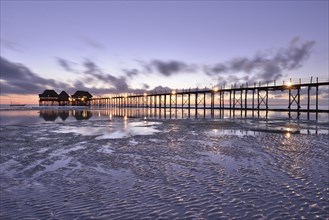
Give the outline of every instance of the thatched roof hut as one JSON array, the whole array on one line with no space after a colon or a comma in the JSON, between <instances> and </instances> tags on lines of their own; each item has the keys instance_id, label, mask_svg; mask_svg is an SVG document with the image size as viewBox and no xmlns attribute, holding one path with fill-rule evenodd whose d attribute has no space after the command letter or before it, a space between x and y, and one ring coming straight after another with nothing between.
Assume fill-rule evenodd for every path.
<instances>
[{"instance_id":1,"label":"thatched roof hut","mask_svg":"<svg viewBox=\"0 0 329 220\"><path fill-rule=\"evenodd\" d=\"M69 96L67 92L63 91L58 95L58 101L69 101Z\"/></svg>"},{"instance_id":2,"label":"thatched roof hut","mask_svg":"<svg viewBox=\"0 0 329 220\"><path fill-rule=\"evenodd\" d=\"M42 98L50 98L48 97L53 98L58 98L58 95L55 90L45 90L43 93L39 94L39 97Z\"/></svg>"},{"instance_id":3,"label":"thatched roof hut","mask_svg":"<svg viewBox=\"0 0 329 220\"><path fill-rule=\"evenodd\" d=\"M83 91L79 90L75 92L72 96L72 98L78 99L82 98L90 100L88 99L91 99L93 96L87 91Z\"/></svg>"}]
</instances>

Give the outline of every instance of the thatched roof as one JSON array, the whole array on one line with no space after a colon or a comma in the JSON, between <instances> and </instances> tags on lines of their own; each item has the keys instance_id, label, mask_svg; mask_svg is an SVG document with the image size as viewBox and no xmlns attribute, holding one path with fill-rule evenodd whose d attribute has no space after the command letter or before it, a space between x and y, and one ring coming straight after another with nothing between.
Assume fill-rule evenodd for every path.
<instances>
[{"instance_id":1,"label":"thatched roof","mask_svg":"<svg viewBox=\"0 0 329 220\"><path fill-rule=\"evenodd\" d=\"M58 94L53 90L46 90L41 94L39 94L39 97L58 97Z\"/></svg>"},{"instance_id":2,"label":"thatched roof","mask_svg":"<svg viewBox=\"0 0 329 220\"><path fill-rule=\"evenodd\" d=\"M72 95L72 98L80 98L85 97L89 99L93 97L88 91L79 91L81 90L77 91Z\"/></svg>"},{"instance_id":3,"label":"thatched roof","mask_svg":"<svg viewBox=\"0 0 329 220\"><path fill-rule=\"evenodd\" d=\"M68 101L69 100L69 96L68 93L67 93L64 91L62 91L58 96L59 101Z\"/></svg>"}]
</instances>

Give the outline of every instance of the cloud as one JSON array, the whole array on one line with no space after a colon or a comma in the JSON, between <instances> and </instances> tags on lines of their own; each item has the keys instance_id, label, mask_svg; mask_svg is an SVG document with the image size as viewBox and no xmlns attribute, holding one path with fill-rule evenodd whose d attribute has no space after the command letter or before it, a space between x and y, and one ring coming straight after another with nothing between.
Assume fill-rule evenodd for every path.
<instances>
[{"instance_id":1,"label":"cloud","mask_svg":"<svg viewBox=\"0 0 329 220\"><path fill-rule=\"evenodd\" d=\"M173 60L169 61L155 60L153 60L147 64L144 65L144 68L150 72L152 72L154 71L161 74L165 76L171 76L171 75L180 73L185 72L194 72L196 68L195 66L184 63L185 62L177 61Z\"/></svg>"},{"instance_id":2,"label":"cloud","mask_svg":"<svg viewBox=\"0 0 329 220\"><path fill-rule=\"evenodd\" d=\"M16 42L6 39L2 38L1 37L0 42L1 48L3 48L17 52L21 52L22 50L22 49L21 45Z\"/></svg>"},{"instance_id":3,"label":"cloud","mask_svg":"<svg viewBox=\"0 0 329 220\"><path fill-rule=\"evenodd\" d=\"M1 86L0 90L2 95L9 94L37 94L41 92L47 88L55 88L68 87L68 84L59 82L51 79L45 79L39 76L23 65L18 63L13 63L2 57L0 57L1 61L0 63L1 77L0 76L1 82Z\"/></svg>"},{"instance_id":4,"label":"cloud","mask_svg":"<svg viewBox=\"0 0 329 220\"><path fill-rule=\"evenodd\" d=\"M91 80L95 81L96 80L100 81L112 86L112 89L109 91L118 92L124 92L131 91L128 85L124 76L118 77L116 77L110 74L106 73L105 73L99 68L97 64L89 59L88 59L84 61L83 65L86 69L83 73L88 76Z\"/></svg>"},{"instance_id":5,"label":"cloud","mask_svg":"<svg viewBox=\"0 0 329 220\"><path fill-rule=\"evenodd\" d=\"M151 91L160 92L170 92L172 89L168 87L158 86L151 90Z\"/></svg>"},{"instance_id":6,"label":"cloud","mask_svg":"<svg viewBox=\"0 0 329 220\"><path fill-rule=\"evenodd\" d=\"M122 69L122 70L126 75L127 77L132 78L135 76L139 75L140 73L141 72L137 69L136 68L132 69L128 69L130 70L126 69Z\"/></svg>"},{"instance_id":7,"label":"cloud","mask_svg":"<svg viewBox=\"0 0 329 220\"><path fill-rule=\"evenodd\" d=\"M69 72L78 72L72 67L76 64L75 63L65 59L58 57L56 57L57 63L65 70Z\"/></svg>"},{"instance_id":8,"label":"cloud","mask_svg":"<svg viewBox=\"0 0 329 220\"><path fill-rule=\"evenodd\" d=\"M105 49L105 46L99 42L93 39L86 37L84 39L83 37L83 42L87 44L90 47L96 49L101 50Z\"/></svg>"},{"instance_id":9,"label":"cloud","mask_svg":"<svg viewBox=\"0 0 329 220\"><path fill-rule=\"evenodd\" d=\"M284 71L294 70L302 67L303 62L308 59L312 51L312 49L315 43L314 41L309 41L303 42L296 36L289 44L287 48L283 48L273 53L257 53L253 58L244 57L234 58L227 62L222 63L218 63L212 66L205 66L204 69L205 73L210 76L221 76L221 77L233 74L244 73L242 74L247 74L247 81L251 82L258 81L269 81L276 80L283 76Z\"/></svg>"}]
</instances>

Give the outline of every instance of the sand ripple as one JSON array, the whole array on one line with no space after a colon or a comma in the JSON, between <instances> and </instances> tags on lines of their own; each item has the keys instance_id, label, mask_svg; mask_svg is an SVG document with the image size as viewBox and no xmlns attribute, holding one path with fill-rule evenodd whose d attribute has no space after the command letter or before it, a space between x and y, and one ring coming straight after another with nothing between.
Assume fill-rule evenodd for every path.
<instances>
[{"instance_id":1,"label":"sand ripple","mask_svg":"<svg viewBox=\"0 0 329 220\"><path fill-rule=\"evenodd\" d=\"M328 200L329 191L328 158L329 140L326 134L313 135L301 134L293 134L288 137L284 134L267 132L250 135L237 135L226 133L219 135L213 135L212 130L225 126L218 122L184 120L171 120L152 124L156 129L166 132L112 139L101 139L96 135L84 135L77 133L57 133L63 130L62 124L44 124L25 126L1 126L1 146L0 219L164 219L315 219L329 219L329 207ZM79 126L79 122L72 122L71 126ZM104 127L108 121L97 124ZM93 122L83 122L85 127Z\"/></svg>"}]
</instances>

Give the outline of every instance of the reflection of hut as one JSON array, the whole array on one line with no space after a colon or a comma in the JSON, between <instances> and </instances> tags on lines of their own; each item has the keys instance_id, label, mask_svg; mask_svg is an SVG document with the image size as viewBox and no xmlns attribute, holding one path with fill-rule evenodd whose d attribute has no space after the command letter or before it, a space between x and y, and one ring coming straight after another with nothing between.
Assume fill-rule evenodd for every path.
<instances>
[{"instance_id":1,"label":"reflection of hut","mask_svg":"<svg viewBox=\"0 0 329 220\"><path fill-rule=\"evenodd\" d=\"M58 115L56 111L48 110L40 110L40 117L41 117L46 121L55 121L57 119Z\"/></svg>"},{"instance_id":2,"label":"reflection of hut","mask_svg":"<svg viewBox=\"0 0 329 220\"><path fill-rule=\"evenodd\" d=\"M67 110L63 110L65 111L59 111L58 113L59 117L63 120L61 121L65 121L69 116L69 111Z\"/></svg>"},{"instance_id":3,"label":"reflection of hut","mask_svg":"<svg viewBox=\"0 0 329 220\"><path fill-rule=\"evenodd\" d=\"M53 90L46 90L41 94L39 94L39 104L40 106L47 105L45 106L57 104L56 102L58 102L58 94Z\"/></svg>"},{"instance_id":4,"label":"reflection of hut","mask_svg":"<svg viewBox=\"0 0 329 220\"><path fill-rule=\"evenodd\" d=\"M87 120L92 117L92 112L90 111L75 111L74 116L76 119L77 120Z\"/></svg>"},{"instance_id":5,"label":"reflection of hut","mask_svg":"<svg viewBox=\"0 0 329 220\"><path fill-rule=\"evenodd\" d=\"M90 101L93 96L87 91L76 91L71 97L71 99L72 105L79 106L88 106L90 105Z\"/></svg>"},{"instance_id":6,"label":"reflection of hut","mask_svg":"<svg viewBox=\"0 0 329 220\"><path fill-rule=\"evenodd\" d=\"M68 105L69 103L69 95L64 91L62 91L58 96L58 101L59 105Z\"/></svg>"}]
</instances>

